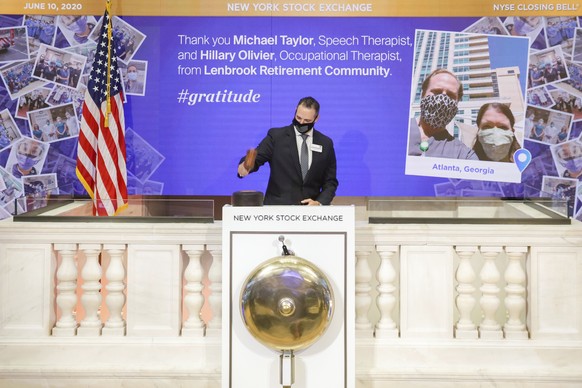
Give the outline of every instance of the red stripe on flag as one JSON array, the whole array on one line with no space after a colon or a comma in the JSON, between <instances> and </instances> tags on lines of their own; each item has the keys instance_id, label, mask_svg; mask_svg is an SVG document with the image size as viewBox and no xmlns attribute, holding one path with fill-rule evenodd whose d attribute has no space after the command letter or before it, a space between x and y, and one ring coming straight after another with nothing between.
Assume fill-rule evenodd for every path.
<instances>
[{"instance_id":1,"label":"red stripe on flag","mask_svg":"<svg viewBox=\"0 0 582 388\"><path fill-rule=\"evenodd\" d=\"M117 65L117 59L114 53L114 43L108 39L111 35L106 32L110 26L108 11L103 16L98 47L104 47L104 50L97 50L86 91L79 140L77 160L77 175L93 199L94 208L93 212L97 215L114 215L127 205L127 179L123 98L120 76ZM109 94L110 108L108 126L104 125L107 113L107 100Z\"/></svg>"}]
</instances>

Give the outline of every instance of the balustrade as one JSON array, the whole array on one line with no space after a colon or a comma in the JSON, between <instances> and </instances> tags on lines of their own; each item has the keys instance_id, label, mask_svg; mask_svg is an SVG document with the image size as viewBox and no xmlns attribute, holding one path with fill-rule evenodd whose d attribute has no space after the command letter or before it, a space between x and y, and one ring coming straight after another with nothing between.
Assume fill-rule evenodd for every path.
<instances>
[{"instance_id":1,"label":"balustrade","mask_svg":"<svg viewBox=\"0 0 582 388\"><path fill-rule=\"evenodd\" d=\"M567 227L554 238L546 237L545 230L523 238L488 239L486 246L477 238L463 233L460 227L448 234L431 231L437 237L420 240L413 228L389 229L366 226L356 242L354 295L356 346L359 356L359 374L388 372L381 356L394 347L413 360L418 354L409 353L412 346L423 346L435 352L445 349L473 360L495 349L530 362L545 352L567 353L570 363L582 359L582 316L576 309L582 299L579 289L582 260L582 239L579 226ZM54 346L81 343L96 356L104 349L114 352L125 344L146 344L156 349L164 344L171 347L192 346L202 360L198 368L211 368L210 375L218 373L221 362L218 355L210 362L206 347L212 344L220 349L222 322L223 251L217 236L194 238L173 238L156 245L151 238L109 238L79 239L71 231L65 236L48 233L45 243L29 247L20 241L0 243L1 288L0 357L2 362L2 347L19 337L26 337L27 344L38 341L39 347L47 346L46 338L51 336ZM419 293L410 287L422 287L424 280L445 275L446 282L432 282L440 287L436 305L414 299ZM450 332L421 338L403 336L403 330L411 330L410 321L414 330L440 330L443 322L450 322ZM29 275L15 272L27 259L26 254L34 255L35 266L24 267ZM171 312L165 321L158 321L155 313L159 307ZM582 382L582 374L568 368L573 382ZM175 311L178 315L177 330L167 330L167 322L174 323ZM559 364L554 363L546 369L566 373ZM30 287L38 300L25 297ZM148 299L152 291L149 286L162 293ZM143 264L146 269L136 275L136 267ZM45 289L42 297L38 298L38 289ZM163 253L159 258L153 247ZM17 274L19 282L10 281ZM0 382L4 372L0 365ZM25 311L35 312L30 318ZM479 354L475 357L467 348ZM400 368L407 368L404 360Z\"/></svg>"},{"instance_id":2,"label":"balustrade","mask_svg":"<svg viewBox=\"0 0 582 388\"><path fill-rule=\"evenodd\" d=\"M56 303L60 311L60 317L52 331L53 336L75 336L78 325L75 316L75 307L77 303L77 297L76 293L77 285L77 267L75 259L76 249L76 244L57 244L54 249L61 255L61 262L56 274L57 282L57 290Z\"/></svg>"},{"instance_id":3,"label":"balustrade","mask_svg":"<svg viewBox=\"0 0 582 388\"><path fill-rule=\"evenodd\" d=\"M355 288L355 314L356 318L355 327L358 335L364 334L365 335L371 336L373 326L369 318L369 314L372 302L371 289L372 291L371 281L373 280L372 273L368 258L372 252L372 248L356 249Z\"/></svg>"},{"instance_id":4,"label":"balustrade","mask_svg":"<svg viewBox=\"0 0 582 388\"><path fill-rule=\"evenodd\" d=\"M454 339L526 339L530 337L525 323L527 279L525 269L528 247L455 246L455 252L458 257L458 264L454 273L456 295L454 301L458 316L454 326ZM126 336L126 321L123 316L126 302L126 273L124 259L128 247L122 244L55 244L54 249L60 260L55 275L56 281L55 312L58 318L52 330L52 336ZM356 333L358 338L398 338L401 312L396 310L400 293L398 286L399 275L394 264L399 258L399 246L388 246L380 245L375 248L358 247L356 252L355 285ZM220 245L186 245L181 247L188 260L183 275L184 280L183 293L184 318L179 335L186 337L202 337L210 333L219 338L222 324L222 251ZM204 252L209 252L212 260L207 276L209 283L209 297L204 297L204 272L201 260ZM499 260L505 254L507 263L502 280ZM102 259L104 255L109 257L105 275L102 279ZM210 310L207 322L203 316L203 306L206 300ZM370 263L370 258L375 255L379 258L379 264L375 270ZM77 259L78 255L85 256L83 268L78 268ZM80 321L77 316L77 309L81 305L85 315ZM498 317L501 306L507 319L501 322ZM500 281L504 284L505 298L501 297ZM372 302L374 288L377 293L375 306ZM481 268L476 267L480 256L483 261ZM474 314L478 299L480 310ZM101 315L102 311L108 312L105 320ZM102 291L102 281L107 284ZM479 299L474 293L479 290ZM370 316L378 317L371 321Z\"/></svg>"},{"instance_id":5,"label":"balustrade","mask_svg":"<svg viewBox=\"0 0 582 388\"><path fill-rule=\"evenodd\" d=\"M184 287L184 304L189 315L187 320L183 323L182 332L182 336L203 336L205 325L202 319L201 312L204 301L202 291L204 287L203 282L203 270L201 261L201 257L203 252L203 247L199 246L184 246L183 248L189 257L189 261L184 274L184 277L187 283Z\"/></svg>"},{"instance_id":6,"label":"balustrade","mask_svg":"<svg viewBox=\"0 0 582 388\"><path fill-rule=\"evenodd\" d=\"M381 261L377 273L378 286L377 287L378 292L377 303L380 315L380 318L375 327L375 334L376 338L393 338L398 336L397 326L392 317L396 303L396 272L391 260L396 255L398 247L394 246L387 247L382 246L377 248Z\"/></svg>"},{"instance_id":7,"label":"balustrade","mask_svg":"<svg viewBox=\"0 0 582 388\"><path fill-rule=\"evenodd\" d=\"M211 316L208 325L207 333L216 336L220 336L222 325L222 250L222 246L218 245L210 245L207 247L212 257L212 262L208 274L208 279L210 283L209 288L210 288L209 303L211 310Z\"/></svg>"},{"instance_id":8,"label":"balustrade","mask_svg":"<svg viewBox=\"0 0 582 388\"><path fill-rule=\"evenodd\" d=\"M460 258L460 261L456 273L456 280L458 284L456 288L458 294L456 300L456 305L460 316L455 327L455 338L474 339L478 337L478 332L475 324L472 319L472 312L476 302L476 299L473 294L476 288L474 284L476 276L471 260L476 252L478 247L456 247L456 251Z\"/></svg>"},{"instance_id":9,"label":"balustrade","mask_svg":"<svg viewBox=\"0 0 582 388\"><path fill-rule=\"evenodd\" d=\"M83 244L79 246L79 250L85 254L86 260L81 273L83 283L81 287L82 291L81 302L86 315L81 322L76 335L85 336L99 336L101 333L102 323L99 314L102 299L100 282L102 274L102 269L99 262L101 250L100 244Z\"/></svg>"},{"instance_id":10,"label":"balustrade","mask_svg":"<svg viewBox=\"0 0 582 388\"><path fill-rule=\"evenodd\" d=\"M458 318L454 326L454 339L526 339L530 337L525 323L527 279L525 269L528 247L456 246L454 251L458 257L458 264L454 273L456 295L453 301L457 309ZM127 253L127 246L119 244L55 244L54 249L60 260L55 275L56 281L55 312L59 318L52 329L52 336L126 336L126 320L124 316L127 277L124 258ZM356 252L355 285L356 333L358 338L398 338L402 311L395 310L400 296L397 271L394 262L399 260L400 246L379 245L375 247L358 247ZM222 324L222 251L220 245L184 245L180 247L188 259L183 274L183 321L179 335L186 337L203 337L209 333L219 338ZM207 276L209 283L209 296L204 298L204 271L201 259L205 251L213 257ZM506 255L507 264L501 280L500 259ZM369 259L376 254L380 263L374 271ZM203 318L203 306L206 300L210 310L208 319ZM506 320L501 322L498 315L503 302ZM109 257L104 278L102 264L104 255ZM77 309L81 305L85 315L79 320L77 316ZM78 256L84 256L82 268L78 268ZM500 281L504 284L505 298L501 297ZM375 306L372 302L374 288L377 292ZM483 262L480 270L476 267L480 256ZM480 310L474 314L478 299ZM107 318L100 316L103 311L107 312ZM474 293L479 290L479 299ZM378 318L371 321L370 316ZM103 291L102 282L106 284Z\"/></svg>"}]
</instances>

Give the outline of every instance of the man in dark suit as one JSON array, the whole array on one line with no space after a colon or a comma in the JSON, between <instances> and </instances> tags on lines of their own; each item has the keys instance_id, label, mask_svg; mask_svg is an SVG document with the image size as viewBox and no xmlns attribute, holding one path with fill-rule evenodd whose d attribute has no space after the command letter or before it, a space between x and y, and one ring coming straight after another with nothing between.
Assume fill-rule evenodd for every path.
<instances>
[{"instance_id":1,"label":"man in dark suit","mask_svg":"<svg viewBox=\"0 0 582 388\"><path fill-rule=\"evenodd\" d=\"M264 205L329 205L334 197L338 184L336 176L336 158L332 140L313 128L319 117L319 104L313 97L305 97L300 100L297 106L292 125L270 129L267 135L260 143L256 149L257 153L254 165L247 169L243 157L238 167L238 174L240 178L258 170L264 163L268 162L270 166L270 176L264 200Z\"/></svg>"}]
</instances>

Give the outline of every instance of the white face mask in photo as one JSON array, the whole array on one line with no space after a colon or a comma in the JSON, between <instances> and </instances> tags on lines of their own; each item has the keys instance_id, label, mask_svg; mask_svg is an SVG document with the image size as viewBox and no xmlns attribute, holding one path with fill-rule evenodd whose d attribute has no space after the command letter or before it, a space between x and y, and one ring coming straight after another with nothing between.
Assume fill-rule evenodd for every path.
<instances>
[{"instance_id":1,"label":"white face mask in photo","mask_svg":"<svg viewBox=\"0 0 582 388\"><path fill-rule=\"evenodd\" d=\"M499 161L507 157L514 138L514 134L513 131L495 127L487 129L480 130L478 134L479 141L482 146L484 151L488 158L494 161Z\"/></svg>"}]
</instances>

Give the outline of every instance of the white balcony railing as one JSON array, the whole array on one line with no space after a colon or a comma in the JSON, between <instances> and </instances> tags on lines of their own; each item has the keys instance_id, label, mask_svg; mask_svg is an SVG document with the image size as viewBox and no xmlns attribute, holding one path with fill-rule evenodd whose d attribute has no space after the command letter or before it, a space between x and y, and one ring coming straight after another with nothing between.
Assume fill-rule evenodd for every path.
<instances>
[{"instance_id":1,"label":"white balcony railing","mask_svg":"<svg viewBox=\"0 0 582 388\"><path fill-rule=\"evenodd\" d=\"M488 382L497 386L581 386L582 378L582 226L576 222L571 225L453 225L436 224L374 225L359 221L356 228L356 369L357 387L454 385L466 387ZM15 222L8 220L0 222L0 386L88 386L98 381L103 386L121 386L142 382L199 387L220 387L221 312L221 223L205 224L91 223Z\"/></svg>"}]
</instances>

